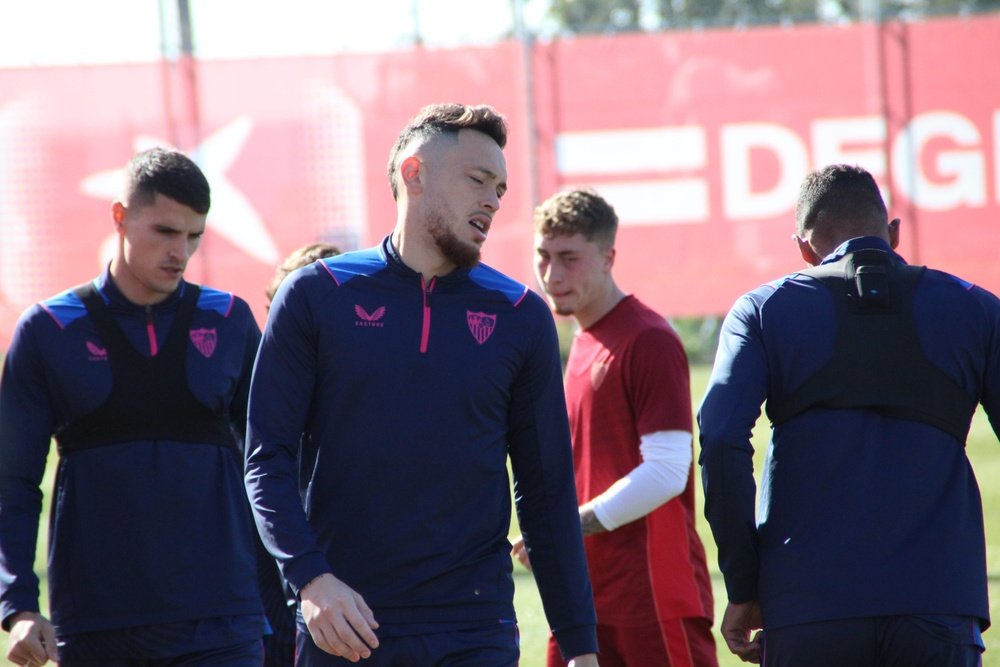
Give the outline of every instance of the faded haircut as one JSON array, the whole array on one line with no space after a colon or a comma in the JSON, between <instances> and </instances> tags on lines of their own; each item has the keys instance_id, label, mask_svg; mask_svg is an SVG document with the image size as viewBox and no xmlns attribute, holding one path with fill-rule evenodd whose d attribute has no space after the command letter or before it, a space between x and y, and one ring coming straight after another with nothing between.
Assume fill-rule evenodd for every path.
<instances>
[{"instance_id":1,"label":"faded haircut","mask_svg":"<svg viewBox=\"0 0 1000 667\"><path fill-rule=\"evenodd\" d=\"M154 148L136 154L125 168L125 205L129 208L139 208L152 204L156 194L158 193L190 208L199 214L204 215L208 213L211 202L209 183L200 168L189 158L180 152L163 148Z\"/></svg>"},{"instance_id":2,"label":"faded haircut","mask_svg":"<svg viewBox=\"0 0 1000 667\"><path fill-rule=\"evenodd\" d=\"M501 149L505 148L507 137L507 126L503 117L491 107L487 105L470 106L454 103L428 105L422 108L400 133L390 153L387 170L388 179L394 200L398 198L399 185L396 178L401 154L413 141L423 141L434 136L445 135L456 136L461 129L469 129L479 131L494 140Z\"/></svg>"},{"instance_id":3,"label":"faded haircut","mask_svg":"<svg viewBox=\"0 0 1000 667\"><path fill-rule=\"evenodd\" d=\"M870 173L861 167L842 164L832 164L808 174L803 181L796 204L796 233L801 238L810 231L829 237L840 235L862 236L877 232L887 223L887 210L877 183Z\"/></svg>"}]
</instances>

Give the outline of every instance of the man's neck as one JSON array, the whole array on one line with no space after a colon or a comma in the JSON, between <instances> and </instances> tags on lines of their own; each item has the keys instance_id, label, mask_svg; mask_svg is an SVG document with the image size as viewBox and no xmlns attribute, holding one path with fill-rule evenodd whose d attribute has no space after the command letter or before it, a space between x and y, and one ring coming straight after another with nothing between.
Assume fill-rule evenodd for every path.
<instances>
[{"instance_id":1,"label":"man's neck","mask_svg":"<svg viewBox=\"0 0 1000 667\"><path fill-rule=\"evenodd\" d=\"M143 307L155 305L167 299L169 294L154 293L137 286L137 282L128 272L128 268L120 261L113 259L110 265L108 273L109 279L121 295L132 304Z\"/></svg>"},{"instance_id":2,"label":"man's neck","mask_svg":"<svg viewBox=\"0 0 1000 667\"><path fill-rule=\"evenodd\" d=\"M420 273L428 283L433 277L446 275L455 269L455 265L445 258L433 243L429 243L415 234L407 233L403 225L399 223L389 239L402 262L408 267Z\"/></svg>"},{"instance_id":3,"label":"man's neck","mask_svg":"<svg viewBox=\"0 0 1000 667\"><path fill-rule=\"evenodd\" d=\"M612 280L600 298L595 300L593 304L585 310L574 313L573 317L581 329L587 329L599 321L606 315L626 296L622 290Z\"/></svg>"}]
</instances>

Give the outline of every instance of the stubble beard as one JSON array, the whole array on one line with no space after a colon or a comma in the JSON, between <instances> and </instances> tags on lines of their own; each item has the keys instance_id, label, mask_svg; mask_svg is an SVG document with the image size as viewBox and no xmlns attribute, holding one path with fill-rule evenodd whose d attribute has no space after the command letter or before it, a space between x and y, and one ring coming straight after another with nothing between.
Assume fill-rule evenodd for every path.
<instances>
[{"instance_id":1,"label":"stubble beard","mask_svg":"<svg viewBox=\"0 0 1000 667\"><path fill-rule=\"evenodd\" d=\"M550 298L550 306L554 313L561 316L573 316L576 311L575 307L572 305L558 305L555 300Z\"/></svg>"},{"instance_id":2,"label":"stubble beard","mask_svg":"<svg viewBox=\"0 0 1000 667\"><path fill-rule=\"evenodd\" d=\"M569 317L575 315L576 311L576 303L567 303L559 304L556 298L547 292L543 286L543 291L545 291L550 308L556 315L565 316Z\"/></svg>"},{"instance_id":3,"label":"stubble beard","mask_svg":"<svg viewBox=\"0 0 1000 667\"><path fill-rule=\"evenodd\" d=\"M444 257L458 268L463 269L474 268L480 261L481 255L480 247L476 244L462 241L446 224L439 213L435 213L430 216L428 224L428 232Z\"/></svg>"}]
</instances>

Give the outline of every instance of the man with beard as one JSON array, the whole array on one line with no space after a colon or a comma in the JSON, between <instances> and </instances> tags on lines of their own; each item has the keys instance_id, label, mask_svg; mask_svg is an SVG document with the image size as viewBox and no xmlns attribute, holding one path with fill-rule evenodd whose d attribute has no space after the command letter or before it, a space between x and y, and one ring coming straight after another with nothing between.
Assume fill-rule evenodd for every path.
<instances>
[{"instance_id":1,"label":"man with beard","mask_svg":"<svg viewBox=\"0 0 1000 667\"><path fill-rule=\"evenodd\" d=\"M490 107L448 104L425 107L400 134L390 155L388 175L398 211L396 229L377 247L322 260L288 276L275 296L252 380L246 482L261 535L299 599L298 665L342 665L362 659L373 665L475 664L496 667L518 664L518 648L508 536L511 505L506 463L509 454L520 522L553 633L564 655L579 667L596 665L595 616L579 526L558 348L553 320L544 302L527 288L479 262L480 252L506 189L506 122Z\"/></svg>"}]
</instances>

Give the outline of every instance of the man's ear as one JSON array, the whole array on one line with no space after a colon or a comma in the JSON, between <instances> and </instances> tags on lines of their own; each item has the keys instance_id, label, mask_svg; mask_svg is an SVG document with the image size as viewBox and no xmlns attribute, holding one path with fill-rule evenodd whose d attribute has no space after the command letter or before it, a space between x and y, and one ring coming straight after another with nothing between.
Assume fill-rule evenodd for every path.
<instances>
[{"instance_id":1,"label":"man's ear","mask_svg":"<svg viewBox=\"0 0 1000 667\"><path fill-rule=\"evenodd\" d=\"M613 246L604 251L605 264L607 271L610 272L614 265L616 257L616 248Z\"/></svg>"},{"instance_id":2,"label":"man's ear","mask_svg":"<svg viewBox=\"0 0 1000 667\"><path fill-rule=\"evenodd\" d=\"M799 251L804 261L811 266L816 266L820 264L823 258L816 252L808 240L802 238L795 234L793 237L798 245Z\"/></svg>"},{"instance_id":3,"label":"man's ear","mask_svg":"<svg viewBox=\"0 0 1000 667\"><path fill-rule=\"evenodd\" d=\"M127 213L127 207L119 200L115 200L112 204L112 215L115 231L120 234L124 232L124 228L123 224Z\"/></svg>"},{"instance_id":4,"label":"man's ear","mask_svg":"<svg viewBox=\"0 0 1000 667\"><path fill-rule=\"evenodd\" d=\"M423 175L424 165L418 157L411 155L403 160L399 165L401 183L408 192L418 192L422 189L423 183Z\"/></svg>"},{"instance_id":5,"label":"man's ear","mask_svg":"<svg viewBox=\"0 0 1000 667\"><path fill-rule=\"evenodd\" d=\"M900 230L901 220L897 218L888 223L888 228L889 244L892 249L896 249L899 243L900 235Z\"/></svg>"}]
</instances>

